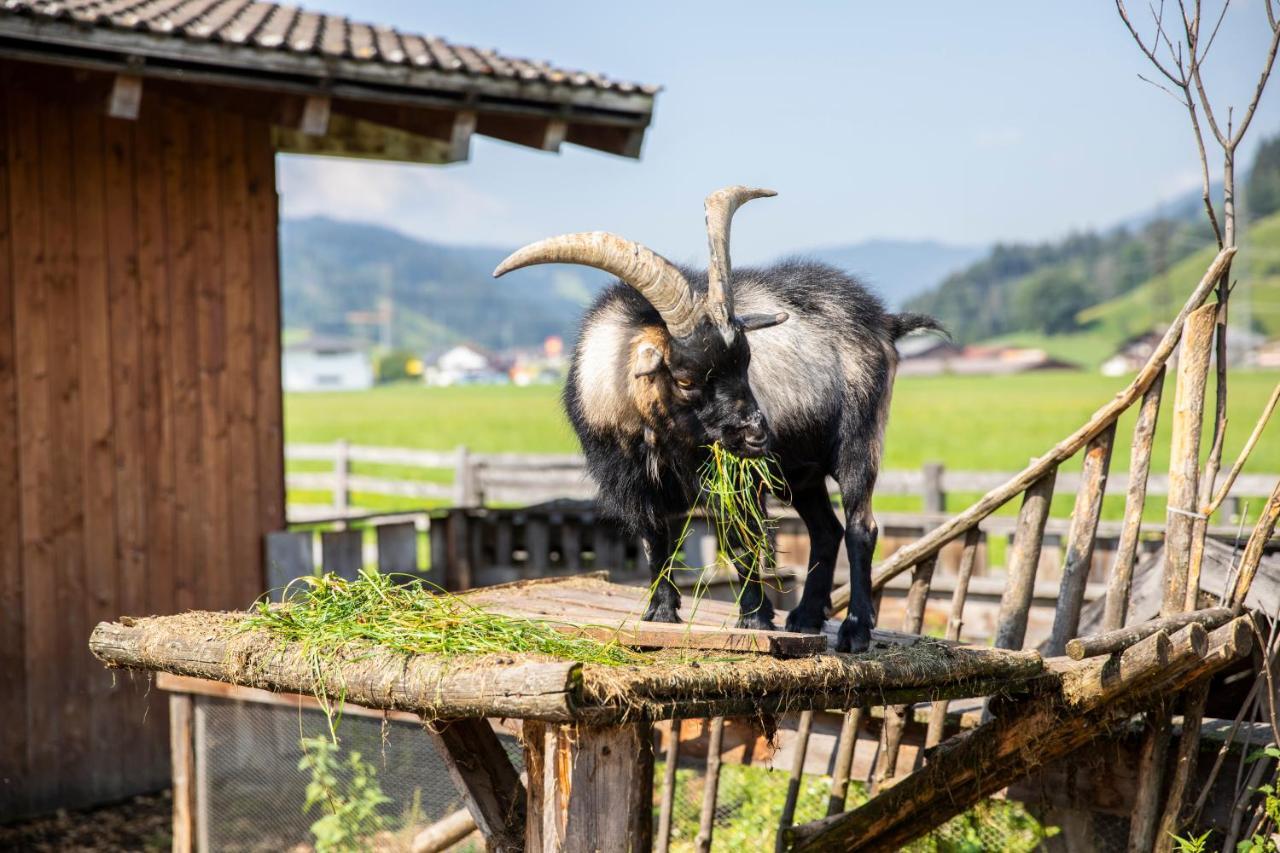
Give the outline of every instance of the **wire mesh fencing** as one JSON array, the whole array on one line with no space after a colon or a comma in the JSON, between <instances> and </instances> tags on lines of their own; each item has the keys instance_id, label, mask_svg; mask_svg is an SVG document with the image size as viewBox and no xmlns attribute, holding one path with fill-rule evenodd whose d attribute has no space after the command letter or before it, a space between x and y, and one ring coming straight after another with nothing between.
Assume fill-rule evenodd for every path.
<instances>
[{"instance_id":1,"label":"wire mesh fencing","mask_svg":"<svg viewBox=\"0 0 1280 853\"><path fill-rule=\"evenodd\" d=\"M297 853L313 849L321 833L346 832L360 836L362 846L385 851L409 850L416 832L463 807L447 768L418 723L346 714L337 721L337 747L327 749L331 729L325 714L319 710L199 696L195 707L198 848L202 850L251 853L287 850ZM514 737L499 736L518 769L524 758ZM307 808L309 786L316 802Z\"/></svg>"}]
</instances>

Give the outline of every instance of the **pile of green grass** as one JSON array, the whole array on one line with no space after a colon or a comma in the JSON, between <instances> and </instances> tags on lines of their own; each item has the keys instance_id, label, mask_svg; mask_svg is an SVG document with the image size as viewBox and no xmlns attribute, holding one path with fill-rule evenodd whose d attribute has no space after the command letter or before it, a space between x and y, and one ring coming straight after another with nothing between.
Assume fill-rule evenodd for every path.
<instances>
[{"instance_id":1,"label":"pile of green grass","mask_svg":"<svg viewBox=\"0 0 1280 853\"><path fill-rule=\"evenodd\" d=\"M318 664L338 653L376 647L407 655L435 655L453 658L529 654L614 666L644 663L646 657L617 643L563 633L546 622L492 613L412 578L404 583L366 567L356 581L348 581L334 575L298 578L286 589L285 604L272 605L263 600L244 622L245 629L259 629L284 642L297 644L307 658Z\"/></svg>"}]
</instances>

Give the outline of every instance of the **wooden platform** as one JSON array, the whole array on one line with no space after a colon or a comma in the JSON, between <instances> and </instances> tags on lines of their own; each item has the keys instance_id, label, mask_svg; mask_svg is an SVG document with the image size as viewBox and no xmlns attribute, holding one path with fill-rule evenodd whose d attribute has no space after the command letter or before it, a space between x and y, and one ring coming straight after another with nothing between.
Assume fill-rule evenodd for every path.
<instances>
[{"instance_id":1,"label":"wooden platform","mask_svg":"<svg viewBox=\"0 0 1280 853\"><path fill-rule=\"evenodd\" d=\"M829 636L736 628L739 612L736 604L706 599L695 601L688 594L681 609L682 625L640 621L650 596L647 588L611 584L597 576L530 580L481 589L464 594L464 598L487 611L548 622L567 633L584 635L637 648L674 648L769 654L782 657L798 657L828 650ZM780 612L775 622L785 624L786 612Z\"/></svg>"}]
</instances>

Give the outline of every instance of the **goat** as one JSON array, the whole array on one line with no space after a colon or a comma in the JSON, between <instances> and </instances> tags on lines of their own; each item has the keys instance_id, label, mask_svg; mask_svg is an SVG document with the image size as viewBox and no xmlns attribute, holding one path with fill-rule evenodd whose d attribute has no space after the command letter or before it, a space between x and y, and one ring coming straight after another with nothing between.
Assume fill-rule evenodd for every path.
<instances>
[{"instance_id":1,"label":"goat","mask_svg":"<svg viewBox=\"0 0 1280 853\"><path fill-rule=\"evenodd\" d=\"M712 193L705 202L711 264L705 273L676 266L641 245L601 231L545 239L516 251L494 270L495 277L532 264L573 263L601 269L620 279L601 293L585 315L564 390L564 405L598 486L603 509L641 538L654 575L654 589L643 619L661 622L679 622L680 592L665 571L676 547L669 522L692 508L699 491L697 472L714 441L743 458L772 454L811 539L810 568L800 602L787 617L786 630L818 634L830 612L834 567L842 535L851 565L852 603L838 633L838 651L865 651L874 621L870 568L878 530L869 506L879 467L897 357L894 340L916 329L941 329L936 320L922 315L887 313L882 303L851 276L822 264L794 259L759 269L730 270L729 244L731 217L748 200L776 195L772 191L735 186ZM774 611L743 541L723 543L742 578L739 627L774 629ZM839 483L846 520L842 528L825 487L829 475Z\"/></svg>"}]
</instances>

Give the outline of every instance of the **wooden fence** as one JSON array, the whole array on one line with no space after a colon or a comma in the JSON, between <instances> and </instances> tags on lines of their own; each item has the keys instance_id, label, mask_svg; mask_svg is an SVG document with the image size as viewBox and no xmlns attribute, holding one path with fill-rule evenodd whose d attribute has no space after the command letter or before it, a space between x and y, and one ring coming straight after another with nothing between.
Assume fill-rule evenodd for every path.
<instances>
[{"instance_id":1,"label":"wooden fence","mask_svg":"<svg viewBox=\"0 0 1280 853\"><path fill-rule=\"evenodd\" d=\"M572 454L474 454L464 446L445 451L354 445L340 440L331 444L289 444L285 450L288 462L326 462L332 466L329 471L289 472L286 476L287 489L328 492L333 497L329 505L290 504L290 521L363 514L352 494L401 497L462 507L497 505L530 505L558 499L594 499L596 489L585 473L583 457ZM920 496L924 513L945 513L948 494L983 494L1014 477L1013 472L949 470L940 463L930 461L917 470L888 470L881 473L876 486L877 495ZM1265 499L1277 479L1277 474L1244 474L1238 478L1223 518L1235 517L1239 500ZM392 466L418 469L435 479L400 479L356 473L356 466ZM1059 472L1056 491L1060 494L1073 494L1079 490L1081 478L1079 472ZM1169 487L1166 475L1151 475L1146 494L1167 497ZM1110 476L1109 489L1114 494L1122 494L1128 489L1128 475L1120 472Z\"/></svg>"}]
</instances>

